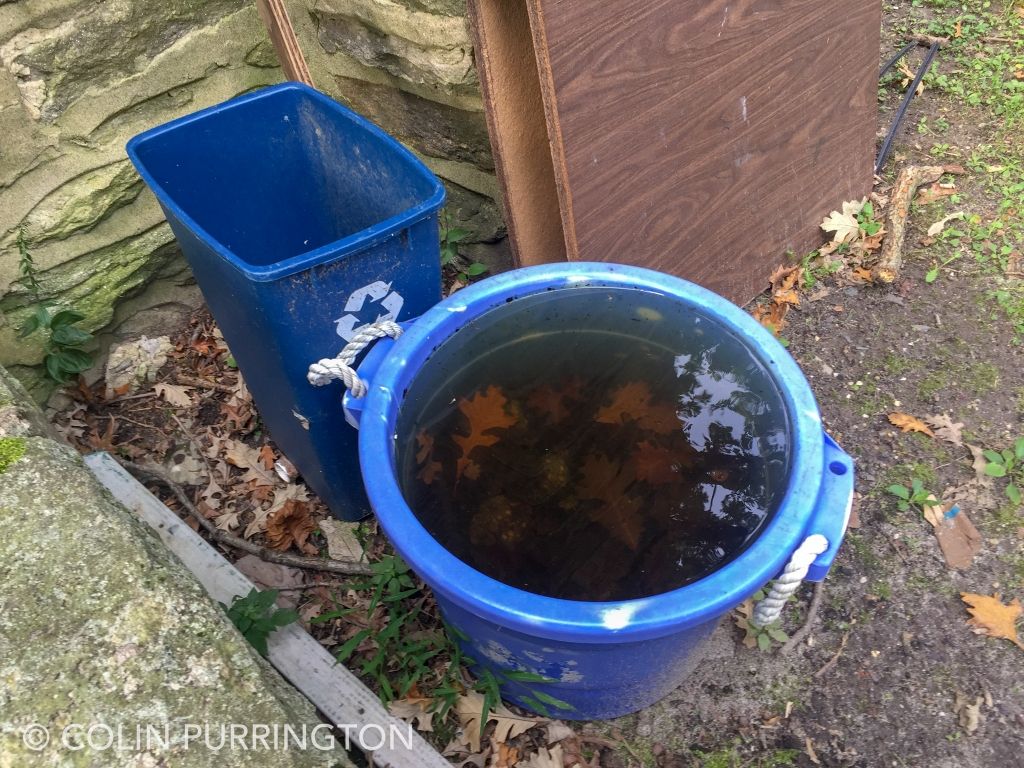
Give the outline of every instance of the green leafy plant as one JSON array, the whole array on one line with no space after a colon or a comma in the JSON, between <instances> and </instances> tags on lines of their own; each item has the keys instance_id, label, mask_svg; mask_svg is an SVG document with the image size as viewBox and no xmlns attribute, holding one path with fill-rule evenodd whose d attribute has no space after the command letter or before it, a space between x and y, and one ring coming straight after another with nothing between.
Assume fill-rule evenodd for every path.
<instances>
[{"instance_id":1,"label":"green leafy plant","mask_svg":"<svg viewBox=\"0 0 1024 768\"><path fill-rule=\"evenodd\" d=\"M462 282L468 282L471 278L480 276L488 271L488 266L478 262L472 262L467 264L459 252L459 244L469 236L470 232L465 229L452 226L450 215L446 211L441 214L440 225L440 241L441 263L443 267L449 267L456 271L459 278Z\"/></svg>"},{"instance_id":2,"label":"green leafy plant","mask_svg":"<svg viewBox=\"0 0 1024 768\"><path fill-rule=\"evenodd\" d=\"M810 290L819 282L840 270L845 263L840 259L830 259L827 255L823 256L817 249L807 254L801 259L802 275L802 287L806 290Z\"/></svg>"},{"instance_id":3,"label":"green leafy plant","mask_svg":"<svg viewBox=\"0 0 1024 768\"><path fill-rule=\"evenodd\" d=\"M744 645L749 648L756 648L762 652L767 652L773 647L773 643L785 643L789 638L788 634L781 628L781 619L765 626L760 626L753 621L754 606L766 597L765 589L760 589L749 599L737 608L734 616L735 624L745 632L743 640ZM796 595L791 595L786 602L795 602Z\"/></svg>"},{"instance_id":4,"label":"green leafy plant","mask_svg":"<svg viewBox=\"0 0 1024 768\"><path fill-rule=\"evenodd\" d=\"M370 593L370 600L366 611L367 627L361 629L334 651L339 662L346 662L355 655L364 641L371 640L376 648L362 658L358 665L362 673L376 684L381 698L385 703L406 696L415 684L425 693L439 699L439 710L446 713L458 691L457 672L460 660L457 647L440 631L424 631L419 622L427 597L420 585L415 581L407 564L398 556L386 555L370 566L374 574L368 580L351 585L351 589ZM312 623L322 623L353 614L355 609L344 608L322 614L314 619ZM451 666L439 675L430 662L445 652L452 658ZM373 620L378 609L384 613L380 620Z\"/></svg>"},{"instance_id":5,"label":"green leafy plant","mask_svg":"<svg viewBox=\"0 0 1024 768\"><path fill-rule=\"evenodd\" d=\"M1021 485L1024 485L1024 436L1016 440L1012 449L1005 449L1000 452L992 450L984 450L983 454L987 461L984 472L989 476L997 478L1008 478L1009 482L1005 490L1006 495L1013 504L1018 505L1022 503Z\"/></svg>"},{"instance_id":6,"label":"green leafy plant","mask_svg":"<svg viewBox=\"0 0 1024 768\"><path fill-rule=\"evenodd\" d=\"M856 219L860 229L864 236L870 237L878 233L881 229L882 223L874 219L874 213L872 201L867 201L856 215Z\"/></svg>"},{"instance_id":7,"label":"green leafy plant","mask_svg":"<svg viewBox=\"0 0 1024 768\"><path fill-rule=\"evenodd\" d=\"M47 376L58 384L66 384L77 375L91 367L94 358L82 348L94 337L89 333L74 326L86 317L73 309L64 309L54 312L41 297L41 290L33 257L29 249L24 227L19 230L16 242L19 253L19 264L20 280L32 297L36 308L19 330L19 338L24 338L38 331L46 334L44 364Z\"/></svg>"},{"instance_id":8,"label":"green leafy plant","mask_svg":"<svg viewBox=\"0 0 1024 768\"><path fill-rule=\"evenodd\" d=\"M268 652L267 641L271 633L279 628L298 621L298 614L293 610L276 608L275 602L279 594L278 590L260 591L254 588L244 597L235 596L230 607L221 604L228 616L250 644L264 657Z\"/></svg>"},{"instance_id":9,"label":"green leafy plant","mask_svg":"<svg viewBox=\"0 0 1024 768\"><path fill-rule=\"evenodd\" d=\"M914 478L909 487L901 484L894 484L887 487L886 491L897 498L897 506L902 511L907 511L912 505L922 510L925 506L939 504L938 499L930 492L925 489L921 480Z\"/></svg>"}]
</instances>

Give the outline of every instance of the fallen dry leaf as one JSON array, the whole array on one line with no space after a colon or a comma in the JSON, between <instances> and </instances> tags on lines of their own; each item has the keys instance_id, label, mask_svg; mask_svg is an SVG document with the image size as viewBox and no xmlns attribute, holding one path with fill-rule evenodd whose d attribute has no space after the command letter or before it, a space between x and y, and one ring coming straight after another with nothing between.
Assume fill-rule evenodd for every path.
<instances>
[{"instance_id":1,"label":"fallen dry leaf","mask_svg":"<svg viewBox=\"0 0 1024 768\"><path fill-rule=\"evenodd\" d=\"M549 748L541 747L536 753L532 754L524 760L520 761L519 765L523 768L563 768L563 747L559 744Z\"/></svg>"},{"instance_id":2,"label":"fallen dry leaf","mask_svg":"<svg viewBox=\"0 0 1024 768\"><path fill-rule=\"evenodd\" d=\"M244 556L234 563L236 568L262 588L277 588L277 589L298 587L305 585L305 573L299 569L278 564L270 563L255 555L250 554Z\"/></svg>"},{"instance_id":3,"label":"fallen dry leaf","mask_svg":"<svg viewBox=\"0 0 1024 768\"><path fill-rule=\"evenodd\" d=\"M962 592L961 597L972 616L967 622L975 628L975 633L1008 640L1024 650L1024 643L1019 639L1016 628L1016 623L1022 613L1022 607L1019 599L1013 599L1007 604L1003 604L998 593L991 596Z\"/></svg>"},{"instance_id":4,"label":"fallen dry leaf","mask_svg":"<svg viewBox=\"0 0 1024 768\"><path fill-rule=\"evenodd\" d=\"M549 746L568 738L576 736L575 731L560 720L555 720L548 723L546 727L546 742Z\"/></svg>"},{"instance_id":5,"label":"fallen dry leaf","mask_svg":"<svg viewBox=\"0 0 1024 768\"><path fill-rule=\"evenodd\" d=\"M357 562L363 558L364 549L355 532L359 528L360 523L343 522L332 518L327 518L319 521L319 526L327 541L328 551L330 557L335 560Z\"/></svg>"},{"instance_id":6,"label":"fallen dry leaf","mask_svg":"<svg viewBox=\"0 0 1024 768\"><path fill-rule=\"evenodd\" d=\"M455 710L463 730L463 739L473 753L479 752L481 748L481 721L484 705L484 696L473 690L459 696L456 701ZM500 742L505 742L546 721L542 718L516 715L500 703L488 712L487 721L496 723L493 738Z\"/></svg>"},{"instance_id":7,"label":"fallen dry leaf","mask_svg":"<svg viewBox=\"0 0 1024 768\"><path fill-rule=\"evenodd\" d=\"M961 211L950 214L929 226L927 233L927 237L936 237L943 232L947 223L953 220L962 220L966 215Z\"/></svg>"},{"instance_id":8,"label":"fallen dry leaf","mask_svg":"<svg viewBox=\"0 0 1024 768\"><path fill-rule=\"evenodd\" d=\"M192 406L191 388L179 385L165 383L161 382L154 385L154 390L158 396L164 400L169 404L176 407L188 408Z\"/></svg>"},{"instance_id":9,"label":"fallen dry leaf","mask_svg":"<svg viewBox=\"0 0 1024 768\"><path fill-rule=\"evenodd\" d=\"M286 501L280 508L267 517L265 534L268 546L274 550L285 551L294 546L308 555L316 555L318 549L307 541L309 536L318 526L312 519L308 502L291 499Z\"/></svg>"},{"instance_id":10,"label":"fallen dry leaf","mask_svg":"<svg viewBox=\"0 0 1024 768\"><path fill-rule=\"evenodd\" d=\"M426 697L411 697L405 699L392 701L387 705L390 714L411 724L420 732L433 732L433 713L429 710L433 704L433 699Z\"/></svg>"},{"instance_id":11,"label":"fallen dry leaf","mask_svg":"<svg viewBox=\"0 0 1024 768\"><path fill-rule=\"evenodd\" d=\"M218 529L229 532L238 527L239 523L240 512L234 511L229 511L221 514L214 519L214 523Z\"/></svg>"},{"instance_id":12,"label":"fallen dry leaf","mask_svg":"<svg viewBox=\"0 0 1024 768\"><path fill-rule=\"evenodd\" d=\"M946 414L938 414L924 417L923 421L933 428L935 437L946 442L948 442L959 447L963 447L962 432L964 426L964 422L953 422L952 418Z\"/></svg>"},{"instance_id":13,"label":"fallen dry leaf","mask_svg":"<svg viewBox=\"0 0 1024 768\"><path fill-rule=\"evenodd\" d=\"M958 722L964 729L968 735L972 735L978 728L982 719L981 712L981 705L986 699L982 696L977 696L972 703L967 695L958 690L955 695L954 704L954 713L958 715Z\"/></svg>"},{"instance_id":14,"label":"fallen dry leaf","mask_svg":"<svg viewBox=\"0 0 1024 768\"><path fill-rule=\"evenodd\" d=\"M905 413L897 412L888 413L888 420L895 426L899 428L904 432L918 432L934 437L934 433L921 419Z\"/></svg>"},{"instance_id":15,"label":"fallen dry leaf","mask_svg":"<svg viewBox=\"0 0 1024 768\"><path fill-rule=\"evenodd\" d=\"M838 243L853 241L859 237L861 229L856 216L862 209L867 201L866 197L859 201L847 201L842 203L842 211L832 211L822 222L820 226L823 231L833 233L832 240Z\"/></svg>"},{"instance_id":16,"label":"fallen dry leaf","mask_svg":"<svg viewBox=\"0 0 1024 768\"><path fill-rule=\"evenodd\" d=\"M245 529L244 537L249 538L255 534L266 529L268 517L281 509L288 501L309 501L308 492L304 485L296 483L274 491L273 500L268 508L255 510L253 519Z\"/></svg>"},{"instance_id":17,"label":"fallen dry leaf","mask_svg":"<svg viewBox=\"0 0 1024 768\"><path fill-rule=\"evenodd\" d=\"M753 598L748 598L735 609L733 615L734 621L738 628L744 631L743 644L748 648L752 649L757 647L757 634L754 630L751 621L753 613Z\"/></svg>"},{"instance_id":18,"label":"fallen dry leaf","mask_svg":"<svg viewBox=\"0 0 1024 768\"><path fill-rule=\"evenodd\" d=\"M519 759L519 750L504 743L496 742L493 738L491 741L491 760L489 764L489 768L513 768Z\"/></svg>"}]
</instances>

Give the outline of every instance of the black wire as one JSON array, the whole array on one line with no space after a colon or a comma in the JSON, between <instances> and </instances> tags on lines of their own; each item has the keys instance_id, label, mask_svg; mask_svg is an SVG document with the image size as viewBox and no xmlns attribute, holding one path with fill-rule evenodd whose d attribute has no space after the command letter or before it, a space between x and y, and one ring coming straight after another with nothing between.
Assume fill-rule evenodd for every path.
<instances>
[{"instance_id":1,"label":"black wire","mask_svg":"<svg viewBox=\"0 0 1024 768\"><path fill-rule=\"evenodd\" d=\"M919 44L915 41L909 42L881 67L878 75L879 79L885 75L893 66L911 50Z\"/></svg>"},{"instance_id":2,"label":"black wire","mask_svg":"<svg viewBox=\"0 0 1024 768\"><path fill-rule=\"evenodd\" d=\"M905 93L891 125L882 143L875 161L874 171L877 175L884 165L892 146L897 132L905 116L910 103L920 83L930 66L940 44L936 42L931 45L914 78Z\"/></svg>"}]
</instances>

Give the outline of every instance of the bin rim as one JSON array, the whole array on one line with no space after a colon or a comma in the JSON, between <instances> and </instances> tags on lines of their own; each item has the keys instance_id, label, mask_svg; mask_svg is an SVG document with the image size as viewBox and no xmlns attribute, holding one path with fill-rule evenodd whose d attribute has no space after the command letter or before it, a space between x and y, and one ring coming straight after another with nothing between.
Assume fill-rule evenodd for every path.
<instances>
[{"instance_id":1,"label":"bin rim","mask_svg":"<svg viewBox=\"0 0 1024 768\"><path fill-rule=\"evenodd\" d=\"M742 309L710 291L678 278L641 268L605 263L574 262L523 268L489 278L453 294L414 321L390 349L373 376L360 422L359 456L366 489L378 519L396 550L435 592L476 615L508 629L563 642L614 643L656 638L720 618L776 576L804 537L823 487L824 435L817 403L799 367L777 339ZM459 560L430 535L406 503L397 479L395 437L398 411L409 385L433 351L471 320L520 296L585 285L646 290L685 302L739 334L775 379L789 412L791 462L787 488L772 517L752 543L732 561L699 580L672 591L639 599L603 602L572 601L534 594L497 581Z\"/></svg>"},{"instance_id":2,"label":"bin rim","mask_svg":"<svg viewBox=\"0 0 1024 768\"><path fill-rule=\"evenodd\" d=\"M261 282L277 280L319 265L331 263L354 254L396 234L439 209L444 203L446 195L444 185L417 156L378 126L312 87L300 82L284 82L254 91L186 115L150 129L133 137L126 144L127 155L146 184L154 193L161 204L225 260L251 280ZM298 92L310 98L371 134L404 160L412 172L418 175L432 187L425 199L398 214L350 235L269 265L252 265L225 246L182 208L164 188L139 155L140 148L168 133L216 114L290 91Z\"/></svg>"}]
</instances>

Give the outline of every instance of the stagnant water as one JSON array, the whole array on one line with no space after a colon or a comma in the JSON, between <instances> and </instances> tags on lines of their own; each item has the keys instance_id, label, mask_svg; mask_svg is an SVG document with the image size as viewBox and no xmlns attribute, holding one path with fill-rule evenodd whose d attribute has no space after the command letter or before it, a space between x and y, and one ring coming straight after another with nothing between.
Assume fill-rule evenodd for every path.
<instances>
[{"instance_id":1,"label":"stagnant water","mask_svg":"<svg viewBox=\"0 0 1024 768\"><path fill-rule=\"evenodd\" d=\"M620 288L574 287L518 299L471 322L437 350L409 390L399 415L397 461L404 497L428 531L462 561L504 583L541 595L584 601L625 600L665 592L699 579L738 555L764 525L785 491L789 467L788 418L784 402L766 367L741 340L712 319L657 294Z\"/></svg>"}]
</instances>

